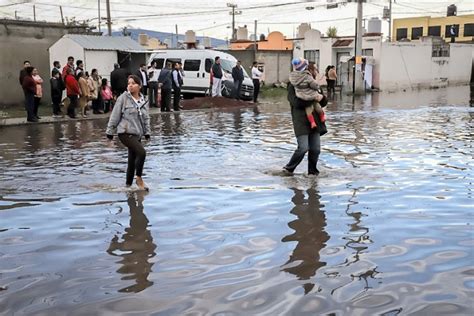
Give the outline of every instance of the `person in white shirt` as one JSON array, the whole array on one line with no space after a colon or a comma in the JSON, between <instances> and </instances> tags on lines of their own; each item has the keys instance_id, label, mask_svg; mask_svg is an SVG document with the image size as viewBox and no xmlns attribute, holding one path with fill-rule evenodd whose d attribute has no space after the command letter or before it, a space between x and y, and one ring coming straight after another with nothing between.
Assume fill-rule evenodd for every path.
<instances>
[{"instance_id":1,"label":"person in white shirt","mask_svg":"<svg viewBox=\"0 0 474 316\"><path fill-rule=\"evenodd\" d=\"M174 68L172 72L173 82L172 80L173 94L173 107L174 111L180 111L180 104L181 90L183 83L183 76L181 68L181 64L182 63L179 62L175 63Z\"/></svg>"},{"instance_id":2,"label":"person in white shirt","mask_svg":"<svg viewBox=\"0 0 474 316\"><path fill-rule=\"evenodd\" d=\"M254 88L253 101L255 103L257 102L258 96L260 90L260 86L263 74L258 68L258 64L255 60L255 62L253 62L253 66L251 72Z\"/></svg>"},{"instance_id":3,"label":"person in white shirt","mask_svg":"<svg viewBox=\"0 0 474 316\"><path fill-rule=\"evenodd\" d=\"M157 103L158 89L158 79L160 71L156 68L157 64L154 60L148 70L149 82L148 80L149 92L149 101L150 107L159 107Z\"/></svg>"},{"instance_id":4,"label":"person in white shirt","mask_svg":"<svg viewBox=\"0 0 474 316\"><path fill-rule=\"evenodd\" d=\"M147 69L145 64L141 64L139 69L138 70L135 75L140 78L142 82L141 93L145 96L147 95L148 85L148 79L149 81Z\"/></svg>"}]
</instances>

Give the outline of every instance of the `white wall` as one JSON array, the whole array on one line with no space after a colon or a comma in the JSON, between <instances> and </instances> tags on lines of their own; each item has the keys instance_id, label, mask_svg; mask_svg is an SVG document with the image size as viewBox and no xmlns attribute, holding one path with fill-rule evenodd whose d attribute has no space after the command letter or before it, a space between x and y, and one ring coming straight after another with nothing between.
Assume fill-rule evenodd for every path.
<instances>
[{"instance_id":1,"label":"white wall","mask_svg":"<svg viewBox=\"0 0 474 316\"><path fill-rule=\"evenodd\" d=\"M110 74L114 68L114 63L118 63L117 51L110 51L90 50L86 50L84 59L85 69L90 74L92 69L96 68L100 76L109 80L110 80Z\"/></svg>"},{"instance_id":2,"label":"white wall","mask_svg":"<svg viewBox=\"0 0 474 316\"><path fill-rule=\"evenodd\" d=\"M78 44L72 40L68 38L61 38L49 48L50 72L51 72L53 66L53 62L57 60L61 63L61 70L67 63L67 58L72 55L75 59L75 61L80 60L84 60L84 49Z\"/></svg>"},{"instance_id":3,"label":"white wall","mask_svg":"<svg viewBox=\"0 0 474 316\"><path fill-rule=\"evenodd\" d=\"M474 45L464 44L450 44L450 61L449 65L448 76L449 84L465 84L469 83L471 76L472 67L474 52Z\"/></svg>"},{"instance_id":4,"label":"white wall","mask_svg":"<svg viewBox=\"0 0 474 316\"><path fill-rule=\"evenodd\" d=\"M382 44L380 64L380 89L390 91L415 88L443 87L449 84L468 84L470 79L472 57L471 52L472 46L465 44L457 44L451 45L450 52L450 57L432 57L432 42L412 42L406 43L394 42L390 43L386 42Z\"/></svg>"}]
</instances>

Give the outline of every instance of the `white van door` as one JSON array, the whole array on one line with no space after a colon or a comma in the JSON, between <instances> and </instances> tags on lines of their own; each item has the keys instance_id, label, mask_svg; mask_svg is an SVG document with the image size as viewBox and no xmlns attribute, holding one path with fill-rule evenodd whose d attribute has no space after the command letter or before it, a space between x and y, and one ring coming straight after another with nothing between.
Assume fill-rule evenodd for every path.
<instances>
[{"instance_id":1,"label":"white van door","mask_svg":"<svg viewBox=\"0 0 474 316\"><path fill-rule=\"evenodd\" d=\"M184 80L183 89L185 92L194 93L204 94L207 86L206 80L203 76L204 71L204 67L203 54L198 52L193 52L193 54L185 54L186 58L183 58L183 69L184 75L183 82Z\"/></svg>"}]
</instances>

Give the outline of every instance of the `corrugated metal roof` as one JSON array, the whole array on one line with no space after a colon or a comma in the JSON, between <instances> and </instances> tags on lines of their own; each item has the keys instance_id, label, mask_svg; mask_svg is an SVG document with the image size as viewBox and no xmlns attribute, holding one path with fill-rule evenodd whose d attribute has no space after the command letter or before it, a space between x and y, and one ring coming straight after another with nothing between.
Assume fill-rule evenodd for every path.
<instances>
[{"instance_id":1,"label":"corrugated metal roof","mask_svg":"<svg viewBox=\"0 0 474 316\"><path fill-rule=\"evenodd\" d=\"M68 38L72 40L77 43L85 49L92 50L116 50L120 51L139 50L144 50L144 47L129 37L122 37L100 36L88 35L70 34L66 34L63 38Z\"/></svg>"}]
</instances>

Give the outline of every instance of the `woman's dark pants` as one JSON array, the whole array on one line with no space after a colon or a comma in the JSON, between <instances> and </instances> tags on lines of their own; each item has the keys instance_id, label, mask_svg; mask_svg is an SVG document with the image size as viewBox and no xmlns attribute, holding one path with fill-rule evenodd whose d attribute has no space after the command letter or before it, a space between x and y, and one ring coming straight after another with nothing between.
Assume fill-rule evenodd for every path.
<instances>
[{"instance_id":1,"label":"woman's dark pants","mask_svg":"<svg viewBox=\"0 0 474 316\"><path fill-rule=\"evenodd\" d=\"M38 111L41 99L42 98L36 97L34 97L34 108L33 113L34 111L34 115L37 119L39 117L38 115Z\"/></svg>"},{"instance_id":2,"label":"woman's dark pants","mask_svg":"<svg viewBox=\"0 0 474 316\"><path fill-rule=\"evenodd\" d=\"M318 174L317 164L320 152L320 147L321 145L319 132L313 132L308 135L301 135L297 137L298 146L291 158L289 162L285 167L288 171L293 172L303 159L307 151L308 153L308 174Z\"/></svg>"},{"instance_id":3,"label":"woman's dark pants","mask_svg":"<svg viewBox=\"0 0 474 316\"><path fill-rule=\"evenodd\" d=\"M30 121L31 121L37 118L35 116L34 113L34 94L30 92L25 92L25 108L27 112L27 120Z\"/></svg>"},{"instance_id":4,"label":"woman's dark pants","mask_svg":"<svg viewBox=\"0 0 474 316\"><path fill-rule=\"evenodd\" d=\"M128 149L128 161L126 181L126 185L132 185L135 174L141 177L146 156L146 153L144 148L140 141L140 137L135 135L129 134L119 134L118 136L120 140Z\"/></svg>"}]
</instances>

